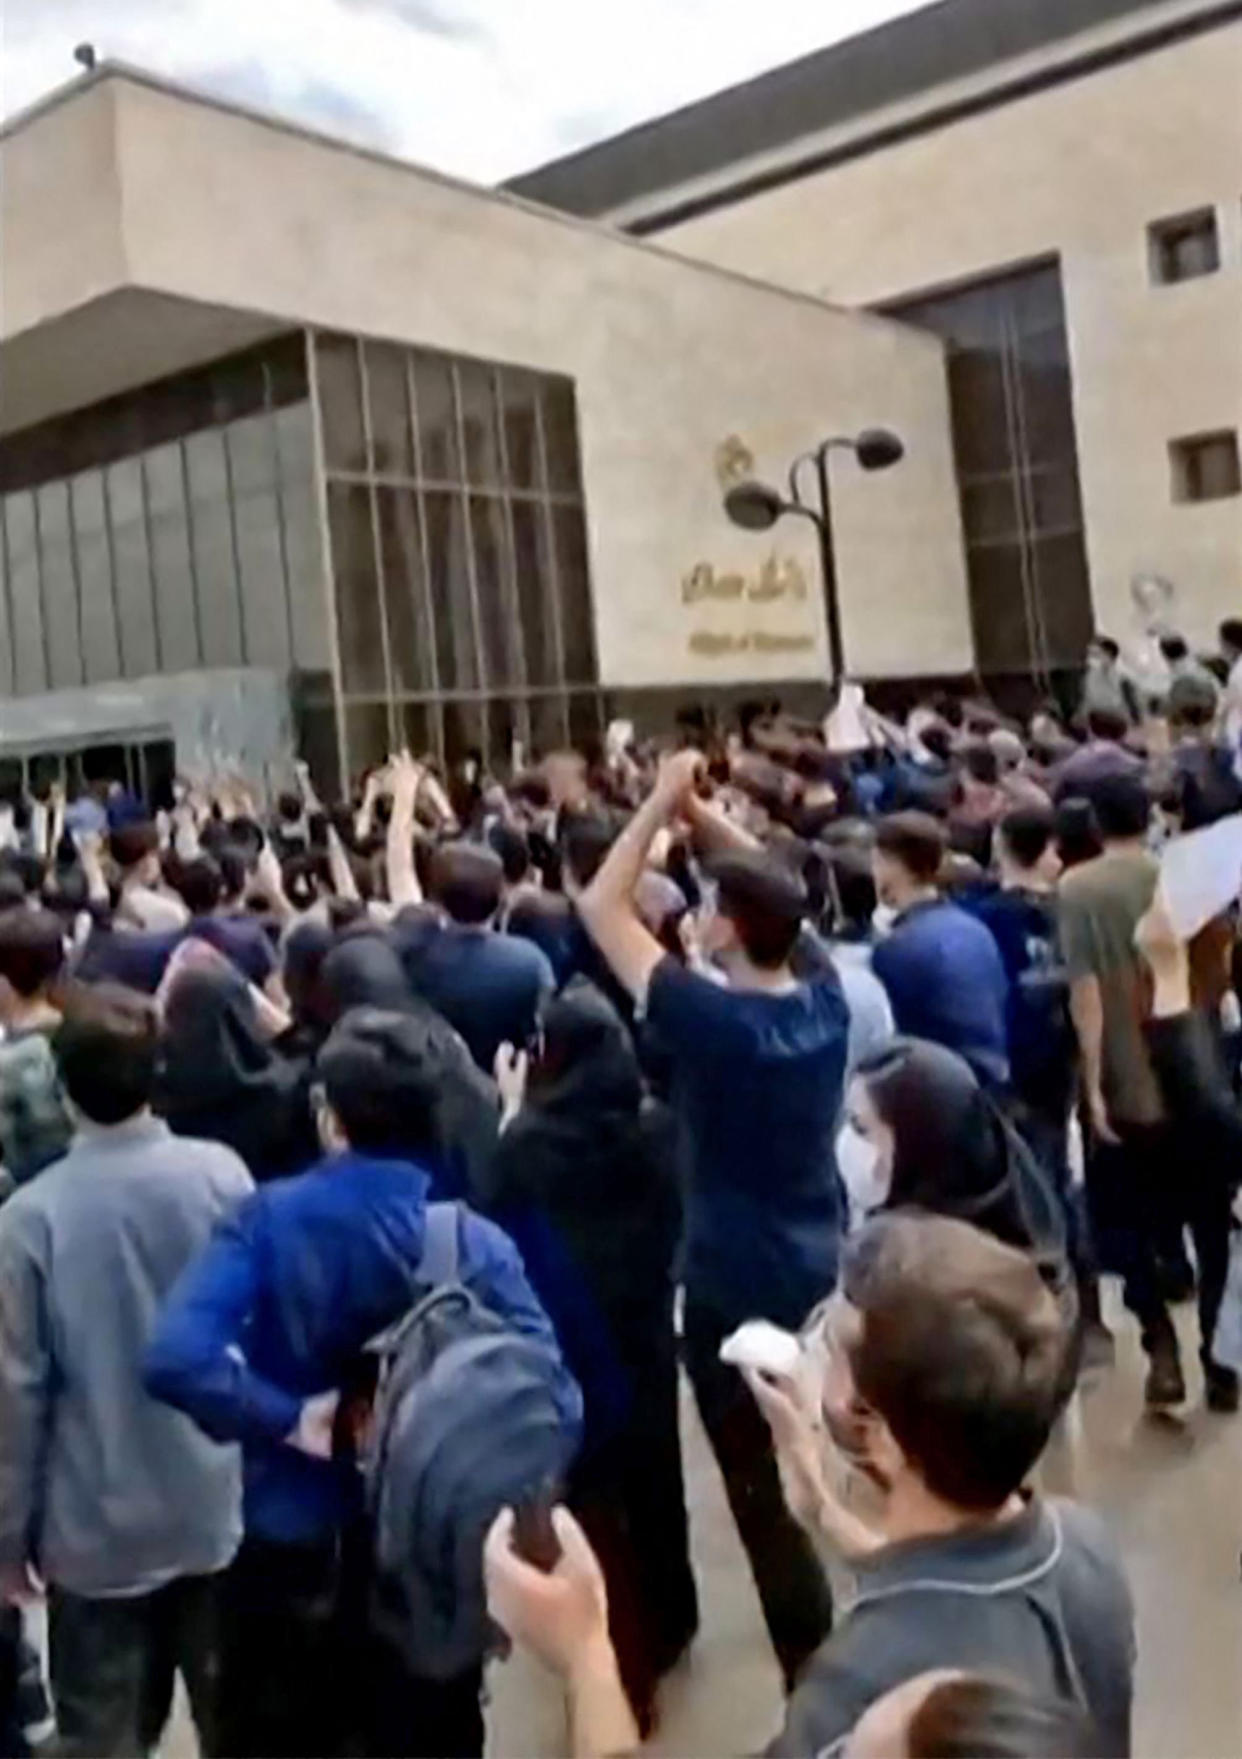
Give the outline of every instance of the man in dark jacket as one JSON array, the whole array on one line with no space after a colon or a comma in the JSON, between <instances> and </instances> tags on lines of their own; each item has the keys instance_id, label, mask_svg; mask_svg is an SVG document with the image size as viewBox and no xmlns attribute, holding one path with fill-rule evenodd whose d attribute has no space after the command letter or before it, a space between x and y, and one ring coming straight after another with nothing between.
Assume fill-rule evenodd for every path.
<instances>
[{"instance_id":1,"label":"man in dark jacket","mask_svg":"<svg viewBox=\"0 0 1242 1759\"><path fill-rule=\"evenodd\" d=\"M339 1391L366 1343L416 1304L437 1113L436 1058L423 1024L414 1018L363 1008L344 1017L321 1052L319 1122L326 1157L303 1176L266 1185L215 1239L175 1292L152 1341L146 1365L149 1389L195 1418L210 1436L242 1442L245 1477L245 1539L231 1578L222 1663L223 1751L268 1756L340 1752L359 1713L387 1714L376 1698L389 1686L397 1692L396 1669L382 1667L377 1639L365 1642L366 1684L349 1664L362 1636L342 1569L360 1513L360 1482L352 1462L332 1457ZM517 1251L495 1225L461 1211L461 1281L516 1330L555 1346L551 1326L527 1283ZM421 1751L482 1752L478 1669L470 1677L407 1696L407 1720ZM567 1422L577 1415L577 1391L566 1374L562 1401Z\"/></svg>"}]
</instances>

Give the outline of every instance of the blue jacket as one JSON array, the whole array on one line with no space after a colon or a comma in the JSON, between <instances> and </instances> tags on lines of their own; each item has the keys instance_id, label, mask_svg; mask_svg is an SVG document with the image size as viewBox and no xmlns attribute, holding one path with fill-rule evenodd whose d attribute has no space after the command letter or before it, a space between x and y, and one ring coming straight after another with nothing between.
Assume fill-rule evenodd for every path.
<instances>
[{"instance_id":1,"label":"blue jacket","mask_svg":"<svg viewBox=\"0 0 1242 1759\"><path fill-rule=\"evenodd\" d=\"M328 1157L303 1175L265 1185L220 1230L172 1291L148 1348L144 1379L149 1392L190 1415L210 1437L244 1444L245 1534L274 1542L311 1544L329 1540L358 1508L360 1486L355 1466L315 1460L287 1444L305 1398L339 1387L349 1375L365 1342L406 1313L422 1292L415 1278L422 1251L429 1177L413 1163L347 1154ZM518 1331L557 1346L551 1324L529 1286L517 1248L495 1225L463 1209L459 1259L463 1284ZM576 1424L581 1410L577 1388L566 1372L560 1402L566 1422Z\"/></svg>"},{"instance_id":2,"label":"blue jacket","mask_svg":"<svg viewBox=\"0 0 1242 1759\"><path fill-rule=\"evenodd\" d=\"M995 1091L1008 1085L1010 1075L1006 1015L1009 985L996 941L984 924L951 902L940 898L913 905L900 916L890 935L875 946L872 967L887 991L898 1033L935 1042L963 1056L984 1085Z\"/></svg>"}]
</instances>

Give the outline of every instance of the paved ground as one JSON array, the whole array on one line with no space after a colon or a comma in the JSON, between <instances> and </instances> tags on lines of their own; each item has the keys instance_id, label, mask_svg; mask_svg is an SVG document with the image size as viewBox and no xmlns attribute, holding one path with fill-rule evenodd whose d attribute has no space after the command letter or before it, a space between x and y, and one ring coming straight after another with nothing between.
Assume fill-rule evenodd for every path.
<instances>
[{"instance_id":1,"label":"paved ground","mask_svg":"<svg viewBox=\"0 0 1242 1759\"><path fill-rule=\"evenodd\" d=\"M1135 1759L1235 1759L1242 1750L1242 1419L1212 1418L1194 1403L1183 1421L1149 1421L1141 1414L1141 1364L1132 1329L1122 1319L1117 1326L1122 1345L1118 1368L1083 1394L1078 1439L1072 1444L1079 1493L1101 1511L1115 1531L1127 1561L1139 1612L1139 1661ZM771 1736L779 1717L778 1683L748 1575L717 1476L696 1423L687 1411L688 1467L695 1550L704 1620L702 1633L689 1660L665 1688L662 1731L650 1750L669 1759L704 1759L755 1752ZM555 1759L566 1751L563 1712L555 1687L536 1667L519 1660L494 1671L488 1752L496 1759ZM196 1747L182 1711L164 1743L165 1759L190 1759Z\"/></svg>"},{"instance_id":2,"label":"paved ground","mask_svg":"<svg viewBox=\"0 0 1242 1759\"><path fill-rule=\"evenodd\" d=\"M1120 1318L1114 1322L1122 1346L1118 1367L1082 1395L1078 1438L1071 1443L1079 1493L1105 1516L1122 1546L1139 1610L1139 1666L1134 1750L1137 1759L1235 1759L1242 1750L1242 1420L1212 1417L1195 1402L1183 1421L1148 1421L1141 1412L1142 1362L1132 1327ZM695 1422L687 1421L688 1463L695 1554L704 1618L703 1632L687 1664L665 1687L662 1730L651 1751L677 1759L754 1753L770 1737L779 1720L778 1681L748 1573L710 1456ZM534 1667L513 1662L494 1676L489 1751L496 1759L554 1759L566 1751L558 1695Z\"/></svg>"}]
</instances>

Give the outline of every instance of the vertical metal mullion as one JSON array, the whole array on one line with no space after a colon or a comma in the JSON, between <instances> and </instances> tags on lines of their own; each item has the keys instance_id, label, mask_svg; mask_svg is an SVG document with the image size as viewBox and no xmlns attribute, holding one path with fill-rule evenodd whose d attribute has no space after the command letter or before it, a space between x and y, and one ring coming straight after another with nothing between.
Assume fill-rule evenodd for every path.
<instances>
[{"instance_id":1,"label":"vertical metal mullion","mask_svg":"<svg viewBox=\"0 0 1242 1759\"><path fill-rule=\"evenodd\" d=\"M84 605L78 546L73 478L66 478L65 485L70 562L74 584L79 677L81 686L87 684L86 648L84 622Z\"/></svg>"},{"instance_id":2,"label":"vertical metal mullion","mask_svg":"<svg viewBox=\"0 0 1242 1759\"><path fill-rule=\"evenodd\" d=\"M146 453L139 453L136 457L138 468L139 495L144 541L146 551L154 651L157 672L163 673L163 657L164 651L159 609L152 521L150 511Z\"/></svg>"},{"instance_id":3,"label":"vertical metal mullion","mask_svg":"<svg viewBox=\"0 0 1242 1759\"><path fill-rule=\"evenodd\" d=\"M304 332L308 386L312 420L312 461L313 485L319 518L324 595L330 646L330 667L335 715L339 784L344 795L348 789L348 754L341 669L339 629L322 425L322 414L315 344L316 332L308 328Z\"/></svg>"},{"instance_id":4,"label":"vertical metal mullion","mask_svg":"<svg viewBox=\"0 0 1242 1759\"><path fill-rule=\"evenodd\" d=\"M105 544L107 555L109 583L117 645L117 658L120 677L125 678L130 675L127 669L125 651L124 630L119 593L114 525L111 497L110 466L102 466L100 472L104 519Z\"/></svg>"},{"instance_id":5,"label":"vertical metal mullion","mask_svg":"<svg viewBox=\"0 0 1242 1759\"><path fill-rule=\"evenodd\" d=\"M457 363L454 359L450 366L451 382L458 442L459 473L461 478L460 496L462 505L464 542L468 580L470 610L478 687L484 694L491 686L486 675L482 644L477 579L477 566L470 513L469 470L467 455L464 417ZM485 694L480 707L484 750L488 745L488 714Z\"/></svg>"},{"instance_id":6,"label":"vertical metal mullion","mask_svg":"<svg viewBox=\"0 0 1242 1759\"><path fill-rule=\"evenodd\" d=\"M440 761L444 762L445 747L435 608L430 585L430 556L426 525L425 492L422 485L424 475L415 369L415 351L407 348L405 355L408 405L410 416L415 485L413 489L420 550L422 593L424 608L423 627L427 635L431 683L434 694L430 716L433 747Z\"/></svg>"},{"instance_id":7,"label":"vertical metal mullion","mask_svg":"<svg viewBox=\"0 0 1242 1759\"><path fill-rule=\"evenodd\" d=\"M395 697L387 614L382 546L378 513L377 490L373 475L375 452L366 360L362 339L354 337L359 382L364 440L364 454L368 471L367 488L372 532L374 568L385 684L385 704L389 749L395 747Z\"/></svg>"},{"instance_id":8,"label":"vertical metal mullion","mask_svg":"<svg viewBox=\"0 0 1242 1759\"><path fill-rule=\"evenodd\" d=\"M221 439L225 471L225 494L233 569L234 593L238 615L240 659L243 666L249 665L249 647L246 624L245 597L242 574L240 547L237 524L235 490L230 439L231 424L227 421L217 426Z\"/></svg>"},{"instance_id":9,"label":"vertical metal mullion","mask_svg":"<svg viewBox=\"0 0 1242 1759\"><path fill-rule=\"evenodd\" d=\"M1018 514L1018 550L1026 641L1032 674L1037 677L1042 674L1033 599L1033 587L1028 550L1028 525L1026 517L1022 469L1021 437L1017 415L1018 394L1014 381L1014 358L1012 326L1007 312L1002 315L1000 327L1000 356L1006 429L1010 453L1010 478Z\"/></svg>"},{"instance_id":10,"label":"vertical metal mullion","mask_svg":"<svg viewBox=\"0 0 1242 1759\"><path fill-rule=\"evenodd\" d=\"M1013 400L1014 428L1019 445L1018 496L1024 556L1029 546L1032 560L1030 571L1030 594L1031 612L1038 648L1038 676L1047 685L1050 681L1050 657L1038 577L1034 564L1038 551L1038 530L1035 519L1024 395L1020 371L1015 371L1015 394ZM1015 341L1012 358L1021 366L1020 335L1015 325L1012 331Z\"/></svg>"},{"instance_id":11,"label":"vertical metal mullion","mask_svg":"<svg viewBox=\"0 0 1242 1759\"><path fill-rule=\"evenodd\" d=\"M283 589L289 671L293 671L296 666L295 632L292 602L292 584L289 554L283 461L277 426L270 362L265 359L262 364L264 391L264 408L267 415L273 473L278 542Z\"/></svg>"},{"instance_id":12,"label":"vertical metal mullion","mask_svg":"<svg viewBox=\"0 0 1242 1759\"><path fill-rule=\"evenodd\" d=\"M516 540L510 484L505 415L504 374L497 369L495 375L498 422L498 451L502 489L502 506L506 547L506 574L510 601L509 608L514 636L511 654L517 661L519 684L515 695L518 717L518 733L525 751L530 745L529 714L526 693L531 686L521 614L517 572Z\"/></svg>"},{"instance_id":13,"label":"vertical metal mullion","mask_svg":"<svg viewBox=\"0 0 1242 1759\"><path fill-rule=\"evenodd\" d=\"M567 745L569 740L568 701L559 584L559 568L549 492L542 394L538 394L535 405L538 451L537 468L540 494L537 504L544 531L548 565L545 589L545 601L550 598L555 664L561 720L562 741Z\"/></svg>"},{"instance_id":14,"label":"vertical metal mullion","mask_svg":"<svg viewBox=\"0 0 1242 1759\"><path fill-rule=\"evenodd\" d=\"M177 439L183 500L183 511L189 562L190 585L195 636L199 667L206 667L207 660L204 636L201 595L194 530L193 496L190 482L189 461L184 435Z\"/></svg>"},{"instance_id":15,"label":"vertical metal mullion","mask_svg":"<svg viewBox=\"0 0 1242 1759\"><path fill-rule=\"evenodd\" d=\"M39 617L41 644L43 653L44 690L50 691L54 689L48 623L43 558L42 525L39 488L31 489L33 550L35 567L35 603Z\"/></svg>"}]
</instances>

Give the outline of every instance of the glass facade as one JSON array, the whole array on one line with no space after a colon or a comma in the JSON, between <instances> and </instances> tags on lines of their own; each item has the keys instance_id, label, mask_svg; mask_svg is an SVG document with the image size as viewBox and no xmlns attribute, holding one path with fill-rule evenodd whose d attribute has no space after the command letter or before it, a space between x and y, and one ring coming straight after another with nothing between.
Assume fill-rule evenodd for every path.
<instances>
[{"instance_id":1,"label":"glass facade","mask_svg":"<svg viewBox=\"0 0 1242 1759\"><path fill-rule=\"evenodd\" d=\"M454 759L474 748L504 757L517 738L527 750L563 743L574 730L599 728L600 711L574 389L568 378L330 333L312 337L313 387L318 410L339 661L339 701L304 700L303 727L333 711L339 731L339 764L352 777L401 742ZM313 735L322 746L327 732L321 724Z\"/></svg>"},{"instance_id":2,"label":"glass facade","mask_svg":"<svg viewBox=\"0 0 1242 1759\"><path fill-rule=\"evenodd\" d=\"M1025 674L1046 680L1052 672L1080 667L1092 629L1092 610L1079 485L1068 345L1059 265L1044 263L928 298L888 307L892 314L935 331L946 340L951 419L967 561L976 664L981 674Z\"/></svg>"},{"instance_id":3,"label":"glass facade","mask_svg":"<svg viewBox=\"0 0 1242 1759\"><path fill-rule=\"evenodd\" d=\"M219 665L325 672L329 669L304 338L298 334L0 440L0 694L32 695L49 690Z\"/></svg>"},{"instance_id":4,"label":"glass facade","mask_svg":"<svg viewBox=\"0 0 1242 1759\"><path fill-rule=\"evenodd\" d=\"M0 697L197 669L255 665L289 676L300 743L322 787L334 790L400 743L453 759L474 748L506 756L515 738L543 749L598 728L601 719L574 390L570 379L343 335L301 332L0 439Z\"/></svg>"}]
</instances>

